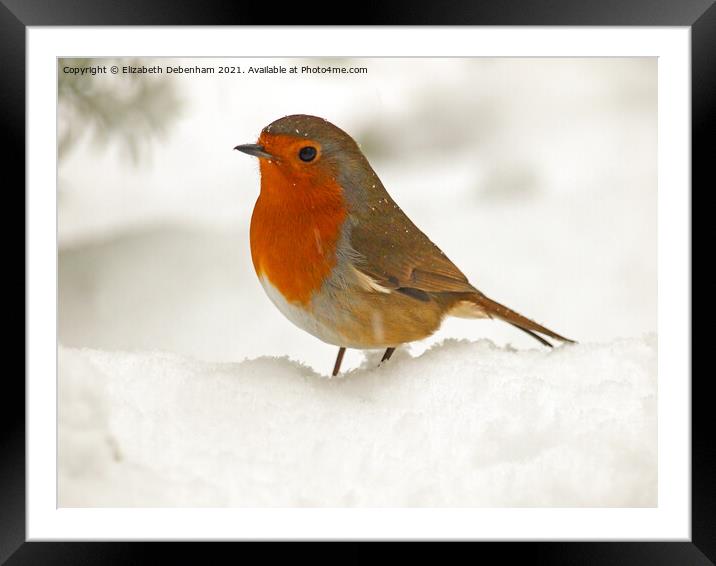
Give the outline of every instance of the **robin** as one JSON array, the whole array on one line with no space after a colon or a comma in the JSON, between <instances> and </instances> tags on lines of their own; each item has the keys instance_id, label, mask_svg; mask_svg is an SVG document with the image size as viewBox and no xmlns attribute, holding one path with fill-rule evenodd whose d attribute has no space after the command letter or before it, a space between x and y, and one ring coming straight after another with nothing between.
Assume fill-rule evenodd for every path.
<instances>
[{"instance_id":1,"label":"robin","mask_svg":"<svg viewBox=\"0 0 716 566\"><path fill-rule=\"evenodd\" d=\"M259 158L261 185L250 223L250 245L254 269L268 297L291 322L325 342L340 347L332 375L338 374L346 348L386 350L380 363L387 361L398 346L427 337L436 331L446 316L469 318L500 318L547 346L553 347L542 335L565 342L572 341L498 303L481 293L435 244L405 214L388 193L356 142L344 131L324 119L308 115L292 115L278 119L263 129L256 144L237 145L234 149Z\"/></svg>"}]
</instances>

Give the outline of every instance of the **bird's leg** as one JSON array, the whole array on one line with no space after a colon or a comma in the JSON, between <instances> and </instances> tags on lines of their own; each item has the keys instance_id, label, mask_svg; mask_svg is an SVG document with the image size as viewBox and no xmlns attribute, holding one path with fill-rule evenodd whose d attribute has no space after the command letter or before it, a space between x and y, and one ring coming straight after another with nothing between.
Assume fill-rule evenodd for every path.
<instances>
[{"instance_id":1,"label":"bird's leg","mask_svg":"<svg viewBox=\"0 0 716 566\"><path fill-rule=\"evenodd\" d=\"M340 370L340 369L345 352L346 348L344 347L340 347L338 353L332 374L333 377L337 376Z\"/></svg>"},{"instance_id":2,"label":"bird's leg","mask_svg":"<svg viewBox=\"0 0 716 566\"><path fill-rule=\"evenodd\" d=\"M395 348L389 348L391 347L387 348L381 360L381 364L389 360L395 350Z\"/></svg>"}]
</instances>

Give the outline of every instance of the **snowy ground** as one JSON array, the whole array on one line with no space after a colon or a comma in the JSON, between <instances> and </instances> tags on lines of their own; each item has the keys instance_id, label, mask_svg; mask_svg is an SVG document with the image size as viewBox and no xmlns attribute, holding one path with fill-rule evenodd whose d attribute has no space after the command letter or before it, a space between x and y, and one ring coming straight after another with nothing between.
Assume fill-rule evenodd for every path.
<instances>
[{"instance_id":1,"label":"snowy ground","mask_svg":"<svg viewBox=\"0 0 716 566\"><path fill-rule=\"evenodd\" d=\"M498 349L489 342L447 341L414 358L400 351L388 365L375 370L376 354L342 378L330 379L287 359L263 358L230 364L202 363L171 354L109 352L60 348L60 506L414 506L656 506L656 337L650 337L565 347L552 351Z\"/></svg>"},{"instance_id":2,"label":"snowy ground","mask_svg":"<svg viewBox=\"0 0 716 566\"><path fill-rule=\"evenodd\" d=\"M160 141L148 145L140 163L131 162L119 143L99 147L91 136L83 137L59 166L58 268L61 418L60 505L551 505L640 506L656 504L656 63L651 59L614 59L376 59L342 63L368 65L368 76L229 79L175 77L185 110ZM435 336L396 353L393 365L374 371L376 353L347 352L345 379L327 380L336 350L292 326L268 301L254 275L248 247L248 223L258 189L257 163L231 148L254 140L263 126L282 115L298 112L322 115L349 131L359 142L394 199L485 294L581 343L549 353L514 328L495 321L449 319ZM471 343L437 343L458 337Z\"/></svg>"}]
</instances>

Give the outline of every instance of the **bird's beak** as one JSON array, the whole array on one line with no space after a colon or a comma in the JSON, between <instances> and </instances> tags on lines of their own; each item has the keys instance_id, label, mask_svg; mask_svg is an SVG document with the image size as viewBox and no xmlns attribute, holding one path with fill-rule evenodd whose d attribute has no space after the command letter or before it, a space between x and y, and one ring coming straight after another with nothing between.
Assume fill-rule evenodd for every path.
<instances>
[{"instance_id":1,"label":"bird's beak","mask_svg":"<svg viewBox=\"0 0 716 566\"><path fill-rule=\"evenodd\" d=\"M242 145L237 145L234 149L253 156L261 158L272 159L276 157L265 151L263 146L256 144L244 144Z\"/></svg>"}]
</instances>

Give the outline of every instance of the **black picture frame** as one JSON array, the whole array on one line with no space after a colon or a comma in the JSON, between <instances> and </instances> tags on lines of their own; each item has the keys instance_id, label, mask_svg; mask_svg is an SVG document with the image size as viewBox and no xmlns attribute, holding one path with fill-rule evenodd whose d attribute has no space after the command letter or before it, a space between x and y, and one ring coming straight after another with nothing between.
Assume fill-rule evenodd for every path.
<instances>
[{"instance_id":1,"label":"black picture frame","mask_svg":"<svg viewBox=\"0 0 716 566\"><path fill-rule=\"evenodd\" d=\"M415 0L408 2L361 4L352 25L453 25L686 26L691 28L692 70L692 185L705 185L715 146L707 137L713 131L716 100L716 7L713 0L604 0L597 2L566 0L507 0L487 2L455 2L448 5ZM15 192L10 187L25 186L25 35L27 26L128 25L274 25L290 23L314 25L322 19L332 25L341 24L336 7L321 2L284 4L280 10L265 11L262 2L185 1L180 4L163 1L56 0L48 3L35 0L0 0L0 114L7 144L2 156L6 193ZM519 560L551 564L608 564L689 565L712 564L716 561L716 481L716 449L710 433L710 398L706 393L709 376L692 372L692 539L687 542L505 542L483 543L468 549L467 559L485 559L488 553L498 556L501 563ZM159 552L165 561L213 563L212 554L228 549L226 545L171 543L25 542L25 425L24 382L17 372L5 372L2 388L3 409L0 413L0 564L84 564L143 563ZM365 562L366 553L376 545L353 543L334 549L336 559ZM421 558L447 559L444 545L420 545ZM315 561L315 550L296 543L284 545L294 560L308 551ZM22 277L13 276L16 285L27 283L24 268Z\"/></svg>"}]
</instances>

